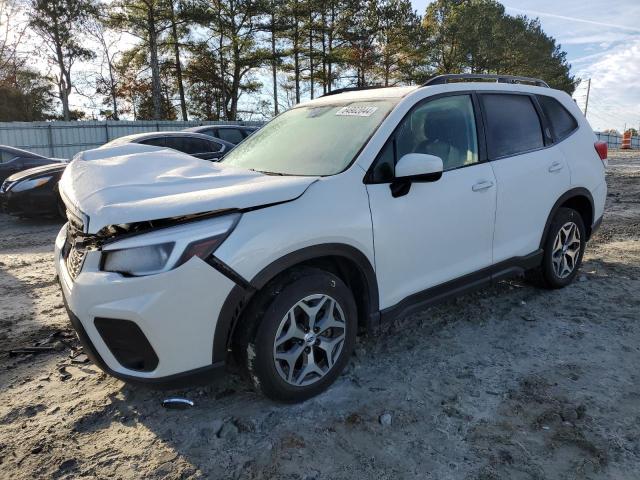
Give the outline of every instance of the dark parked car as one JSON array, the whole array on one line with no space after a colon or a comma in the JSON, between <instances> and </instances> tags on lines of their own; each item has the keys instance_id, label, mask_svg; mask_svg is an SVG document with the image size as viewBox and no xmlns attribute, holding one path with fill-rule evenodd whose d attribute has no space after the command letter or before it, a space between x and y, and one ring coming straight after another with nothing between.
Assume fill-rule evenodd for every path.
<instances>
[{"instance_id":1,"label":"dark parked car","mask_svg":"<svg viewBox=\"0 0 640 480\"><path fill-rule=\"evenodd\" d=\"M15 174L7 178L0 187L0 207L3 212L16 216L27 217L65 215L65 208L58 192L58 183L68 163L56 163L26 170Z\"/></svg>"},{"instance_id":2,"label":"dark parked car","mask_svg":"<svg viewBox=\"0 0 640 480\"><path fill-rule=\"evenodd\" d=\"M0 145L0 183L14 173L24 170L44 165L63 162L65 160L53 158L48 158L37 154L13 147Z\"/></svg>"},{"instance_id":3,"label":"dark parked car","mask_svg":"<svg viewBox=\"0 0 640 480\"><path fill-rule=\"evenodd\" d=\"M189 132L194 132L208 135L217 139L221 139L236 145L256 131L260 127L233 125L208 125L204 126L193 127L183 130Z\"/></svg>"},{"instance_id":4,"label":"dark parked car","mask_svg":"<svg viewBox=\"0 0 640 480\"><path fill-rule=\"evenodd\" d=\"M58 183L67 165L65 162L31 169L9 176L0 187L0 209L4 212L14 216L28 217L60 215L65 217L65 210L58 192ZM170 148L189 154L198 158L216 161L234 148L233 144L217 139L213 139L203 134L188 132L155 132L125 136L115 139L102 147L111 147L131 143L135 143Z\"/></svg>"},{"instance_id":5,"label":"dark parked car","mask_svg":"<svg viewBox=\"0 0 640 480\"><path fill-rule=\"evenodd\" d=\"M217 160L221 158L232 149L234 148L235 144L216 138L212 138L208 135L195 132L179 131L166 131L164 132L156 132L136 134L125 136L115 139L104 145L109 147L129 143L136 143L169 148L183 152L201 159L212 160Z\"/></svg>"}]
</instances>

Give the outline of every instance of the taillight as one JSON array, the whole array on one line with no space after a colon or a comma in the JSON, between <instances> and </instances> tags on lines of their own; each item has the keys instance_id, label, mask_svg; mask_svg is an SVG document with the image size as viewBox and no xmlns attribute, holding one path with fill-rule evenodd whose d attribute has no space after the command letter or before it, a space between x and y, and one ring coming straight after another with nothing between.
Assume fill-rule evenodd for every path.
<instances>
[{"instance_id":1,"label":"taillight","mask_svg":"<svg viewBox=\"0 0 640 480\"><path fill-rule=\"evenodd\" d=\"M600 158L603 162L606 162L608 155L608 145L606 142L598 141L594 144L595 149L597 152Z\"/></svg>"}]
</instances>

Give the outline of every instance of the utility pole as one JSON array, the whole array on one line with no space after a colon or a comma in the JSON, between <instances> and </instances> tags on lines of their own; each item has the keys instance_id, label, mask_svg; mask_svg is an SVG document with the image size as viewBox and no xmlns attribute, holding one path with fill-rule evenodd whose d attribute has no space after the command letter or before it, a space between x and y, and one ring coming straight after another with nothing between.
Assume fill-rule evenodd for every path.
<instances>
[{"instance_id":1,"label":"utility pole","mask_svg":"<svg viewBox=\"0 0 640 480\"><path fill-rule=\"evenodd\" d=\"M588 79L587 90L585 106L585 109L584 114L586 119L587 114L589 98L590 92L591 78Z\"/></svg>"}]
</instances>

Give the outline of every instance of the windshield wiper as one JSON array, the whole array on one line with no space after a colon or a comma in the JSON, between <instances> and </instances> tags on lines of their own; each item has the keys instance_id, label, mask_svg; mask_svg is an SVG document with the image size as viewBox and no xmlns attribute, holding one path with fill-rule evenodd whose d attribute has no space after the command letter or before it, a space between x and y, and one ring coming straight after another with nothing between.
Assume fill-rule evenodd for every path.
<instances>
[{"instance_id":1,"label":"windshield wiper","mask_svg":"<svg viewBox=\"0 0 640 480\"><path fill-rule=\"evenodd\" d=\"M279 172L273 172L263 171L251 168L249 170L267 175L276 176L289 176L289 175Z\"/></svg>"}]
</instances>

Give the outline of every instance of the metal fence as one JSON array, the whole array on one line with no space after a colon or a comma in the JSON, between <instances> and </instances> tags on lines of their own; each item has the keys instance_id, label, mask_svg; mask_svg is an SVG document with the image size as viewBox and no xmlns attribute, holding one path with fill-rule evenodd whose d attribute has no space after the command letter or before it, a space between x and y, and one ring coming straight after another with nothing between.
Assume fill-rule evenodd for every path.
<instances>
[{"instance_id":1,"label":"metal fence","mask_svg":"<svg viewBox=\"0 0 640 480\"><path fill-rule=\"evenodd\" d=\"M55 122L0 122L0 145L9 145L51 157L70 158L77 152L97 147L113 139L131 134L158 131L179 130L190 127L203 125L226 124L261 125L263 122L224 122L202 121L85 121L69 122L57 121ZM598 139L607 142L609 149L619 149L622 142L622 136L617 134L596 132ZM632 137L631 145L632 149L640 149L640 137Z\"/></svg>"},{"instance_id":2,"label":"metal fence","mask_svg":"<svg viewBox=\"0 0 640 480\"><path fill-rule=\"evenodd\" d=\"M0 145L7 145L20 148L47 156L61 158L71 158L76 152L98 147L116 138L130 134L159 131L178 130L195 126L221 124L259 125L263 122L224 122L202 121L76 121L72 122L57 121L53 122L0 122Z\"/></svg>"},{"instance_id":3,"label":"metal fence","mask_svg":"<svg viewBox=\"0 0 640 480\"><path fill-rule=\"evenodd\" d=\"M622 135L618 134L610 133L595 132L599 140L607 143L609 149L620 149L622 142ZM640 149L640 137L636 136L631 138L631 149Z\"/></svg>"}]
</instances>

